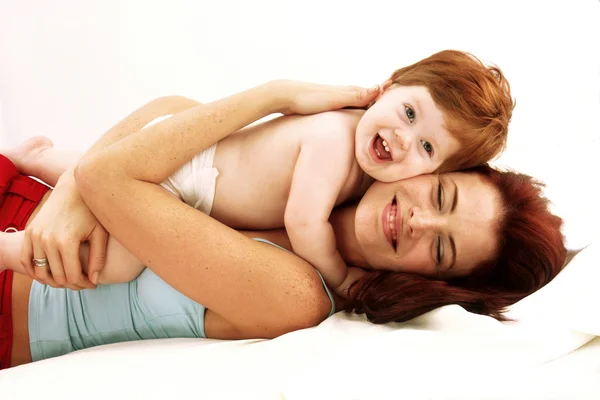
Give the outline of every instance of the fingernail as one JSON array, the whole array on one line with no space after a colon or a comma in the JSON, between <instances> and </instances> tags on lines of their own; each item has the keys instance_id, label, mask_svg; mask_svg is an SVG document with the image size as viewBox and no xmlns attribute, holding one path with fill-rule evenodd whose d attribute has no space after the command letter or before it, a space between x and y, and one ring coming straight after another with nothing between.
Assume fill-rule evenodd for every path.
<instances>
[{"instance_id":1,"label":"fingernail","mask_svg":"<svg viewBox=\"0 0 600 400\"><path fill-rule=\"evenodd\" d=\"M95 284L99 283L98 282L98 272L94 272L92 276L92 282Z\"/></svg>"},{"instance_id":2,"label":"fingernail","mask_svg":"<svg viewBox=\"0 0 600 400\"><path fill-rule=\"evenodd\" d=\"M372 87L368 90L371 92L377 91L379 89L379 85L376 85Z\"/></svg>"}]
</instances>

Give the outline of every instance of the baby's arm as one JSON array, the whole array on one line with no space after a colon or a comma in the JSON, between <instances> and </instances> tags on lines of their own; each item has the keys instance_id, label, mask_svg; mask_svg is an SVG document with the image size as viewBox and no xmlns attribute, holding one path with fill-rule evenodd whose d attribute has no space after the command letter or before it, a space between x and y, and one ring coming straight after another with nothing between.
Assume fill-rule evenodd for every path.
<instances>
[{"instance_id":1,"label":"baby's arm","mask_svg":"<svg viewBox=\"0 0 600 400\"><path fill-rule=\"evenodd\" d=\"M347 138L324 134L310 134L302 144L295 168L284 218L285 224L294 252L312 264L322 275L328 285L335 290L341 289L348 273L348 268L337 250L335 234L328 220L341 190L346 182L351 169L354 154L352 144Z\"/></svg>"}]
</instances>

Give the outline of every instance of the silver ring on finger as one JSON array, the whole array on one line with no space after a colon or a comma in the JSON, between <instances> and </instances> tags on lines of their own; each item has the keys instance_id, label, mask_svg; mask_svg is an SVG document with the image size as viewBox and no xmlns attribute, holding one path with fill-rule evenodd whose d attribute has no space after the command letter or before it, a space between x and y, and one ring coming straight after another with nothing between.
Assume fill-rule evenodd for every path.
<instances>
[{"instance_id":1,"label":"silver ring on finger","mask_svg":"<svg viewBox=\"0 0 600 400\"><path fill-rule=\"evenodd\" d=\"M36 268L37 267L47 267L49 264L48 259L44 258L33 258L33 262Z\"/></svg>"}]
</instances>

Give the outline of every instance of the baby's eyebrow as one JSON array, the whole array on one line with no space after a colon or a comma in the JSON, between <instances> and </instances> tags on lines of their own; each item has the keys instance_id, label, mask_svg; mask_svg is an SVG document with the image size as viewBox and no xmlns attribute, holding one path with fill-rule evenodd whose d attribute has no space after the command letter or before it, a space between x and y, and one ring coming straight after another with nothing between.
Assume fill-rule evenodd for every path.
<instances>
[{"instance_id":1,"label":"baby's eyebrow","mask_svg":"<svg viewBox=\"0 0 600 400\"><path fill-rule=\"evenodd\" d=\"M415 97L412 97L413 102L415 105L416 110L417 108L417 112L418 112L420 117L423 118L424 116L420 101Z\"/></svg>"}]
</instances>

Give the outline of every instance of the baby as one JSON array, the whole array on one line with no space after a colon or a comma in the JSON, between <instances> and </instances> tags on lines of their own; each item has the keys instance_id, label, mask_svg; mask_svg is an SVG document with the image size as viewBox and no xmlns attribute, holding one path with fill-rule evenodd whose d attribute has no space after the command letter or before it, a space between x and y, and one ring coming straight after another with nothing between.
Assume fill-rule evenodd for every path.
<instances>
[{"instance_id":1,"label":"baby","mask_svg":"<svg viewBox=\"0 0 600 400\"><path fill-rule=\"evenodd\" d=\"M416 63L398 70L378 88L380 94L367 110L343 110L308 116L287 116L245 128L205 150L162 183L162 187L189 205L236 229L271 229L285 226L294 252L308 261L320 272L329 287L342 294L353 280L345 263L337 250L333 230L328 221L332 209L337 205L361 198L373 180L389 182L428 173L464 169L487 162L503 150L513 106L509 85L497 67L487 67L472 55L456 51L442 51ZM76 158L61 155L47 138L34 138L15 149L2 152L24 172L45 179L51 186ZM117 283L135 279L145 266L111 237L107 251L107 263L96 281L100 283ZM387 232L390 245L396 248L400 229L392 204ZM0 268L10 268L23 273L22 266L0 264ZM12 245L7 251L21 251ZM6 237L1 234L0 244Z\"/></svg>"}]
</instances>

